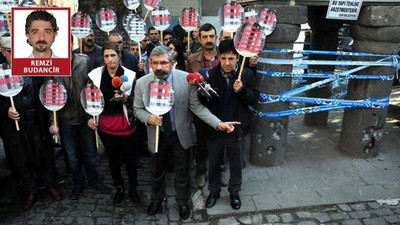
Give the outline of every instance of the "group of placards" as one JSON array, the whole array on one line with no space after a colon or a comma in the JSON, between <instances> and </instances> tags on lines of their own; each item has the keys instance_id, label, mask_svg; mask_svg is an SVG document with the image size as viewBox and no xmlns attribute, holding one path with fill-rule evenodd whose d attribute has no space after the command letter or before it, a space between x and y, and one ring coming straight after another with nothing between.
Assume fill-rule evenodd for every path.
<instances>
[{"instance_id":1,"label":"group of placards","mask_svg":"<svg viewBox=\"0 0 400 225\"><path fill-rule=\"evenodd\" d=\"M244 58L257 55L263 47L266 36L272 33L275 28L277 20L274 11L265 8L261 10L258 15L252 7L243 7L235 1L230 1L223 4L218 13L219 23L222 29L232 33L236 32L234 39L234 43L237 50ZM151 25L161 32L167 29L171 23L171 14L168 8L164 6L160 6L161 0L144 0L143 3L147 11L143 20L140 15L135 12L140 5L140 0L124 0L124 5L131 11L123 17L122 22L124 28L127 32L131 40L138 42L144 39L146 35L146 18L151 11L150 19ZM161 104L150 104L156 102L163 102L161 111L165 113L169 111L173 104L173 91L167 82L154 81L149 84L147 100L147 109L153 113L160 114L160 110L156 108ZM53 111L54 119L56 123L56 117L55 112L61 109L65 104L67 100L66 88L61 84L52 80L45 82L40 90L40 101L48 110ZM98 116L102 111L104 107L104 99L99 88L89 82L81 93L81 102L83 107L87 113L94 116ZM18 94L23 89L23 79L16 76L11 76L10 69L1 71L0 78L0 94L9 97L14 108L12 97ZM0 12L3 13L0 17L0 35L8 32L10 23L9 16L12 7L39 7L33 0L24 0L19 6L17 0L3 1L0 1ZM89 15L83 12L78 12L71 16L71 33L77 38L81 39L89 35L92 25L92 21ZM179 19L179 23L184 30L188 32L188 44L190 41L190 31L192 31L201 24L201 19L196 9L192 7L186 7L181 12ZM98 28L105 32L113 31L117 24L117 17L114 11L108 7L100 9L96 14L96 24ZM154 85L164 87L159 90L170 94L158 94L154 92Z\"/></svg>"}]
</instances>

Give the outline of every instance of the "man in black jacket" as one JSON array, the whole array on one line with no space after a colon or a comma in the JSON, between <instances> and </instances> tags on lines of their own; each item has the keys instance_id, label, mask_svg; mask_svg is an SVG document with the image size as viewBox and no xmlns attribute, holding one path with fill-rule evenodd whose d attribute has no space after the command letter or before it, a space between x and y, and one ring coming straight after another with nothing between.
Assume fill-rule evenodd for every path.
<instances>
[{"instance_id":1,"label":"man in black jacket","mask_svg":"<svg viewBox=\"0 0 400 225\"><path fill-rule=\"evenodd\" d=\"M209 85L216 91L220 97L213 95L210 100L203 96L199 96L202 103L209 108L211 112L217 116L223 121L238 121L242 123L235 131L229 134L211 130L209 130L207 138L207 143L209 166L209 188L210 194L206 201L206 207L209 208L213 207L220 196L221 187L220 178L220 167L224 149L226 148L230 166L230 177L228 190L230 194L232 208L238 210L241 206L241 201L239 195L241 188L242 179L240 153L238 140L249 127L251 112L248 108L248 105L253 105L257 103L259 93L256 88L257 84L255 74L250 70L245 67L239 80L238 78L239 72L238 67L239 55L234 47L232 39L220 42L219 49L220 54L218 66L209 71Z\"/></svg>"},{"instance_id":2,"label":"man in black jacket","mask_svg":"<svg viewBox=\"0 0 400 225\"><path fill-rule=\"evenodd\" d=\"M39 100L39 90L44 80L39 77L23 77L23 90L13 98L15 103L15 111L11 106L9 99L0 99L0 114L9 117L2 122L12 125L8 129L9 138L6 139L12 149L12 156L19 175L21 176L25 190L28 196L23 205L23 210L28 210L33 206L37 189L38 189L37 180L40 173L44 178L44 183L53 199L57 201L61 200L61 195L53 186L53 180L55 179L52 143L51 134L47 131L48 123L48 113ZM10 67L6 68L3 66L3 74L10 74ZM13 119L19 122L19 131L16 130ZM10 54L6 54L7 61L10 63ZM4 40L2 38L2 48L5 48ZM11 46L11 39L8 39L8 45Z\"/></svg>"},{"instance_id":3,"label":"man in black jacket","mask_svg":"<svg viewBox=\"0 0 400 225\"><path fill-rule=\"evenodd\" d=\"M72 200L78 200L82 192L86 185L85 179L89 186L101 192L106 194L112 191L103 185L96 169L96 157L97 157L94 139L94 133L86 122L92 117L86 113L82 106L80 101L81 93L89 79L88 74L91 70L90 62L88 56L81 54L71 53L71 66L72 74L68 77L54 77L54 80L64 85L68 95L66 104L58 113L58 121L60 130L60 134L65 146L68 164L71 169L74 183L74 187L69 197ZM59 130L52 124L49 129L50 133L57 134ZM71 36L71 46L73 46L73 39Z\"/></svg>"}]
</instances>

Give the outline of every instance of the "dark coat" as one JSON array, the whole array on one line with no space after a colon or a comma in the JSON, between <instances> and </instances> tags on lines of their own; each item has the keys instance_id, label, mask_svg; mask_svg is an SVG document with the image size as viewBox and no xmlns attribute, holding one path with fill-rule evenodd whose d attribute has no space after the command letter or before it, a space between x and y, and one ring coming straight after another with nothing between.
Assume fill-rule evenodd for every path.
<instances>
[{"instance_id":1,"label":"dark coat","mask_svg":"<svg viewBox=\"0 0 400 225\"><path fill-rule=\"evenodd\" d=\"M39 99L39 94L40 88L43 83L43 77L23 77L24 85L23 83L23 88L19 94L13 97L14 102L16 110L20 115L20 119L19 121L20 127L26 125L38 126L40 130L40 136L44 139L51 140L51 136L48 130L49 126L49 121L48 112L41 103ZM10 137L9 141L15 142L20 140L19 133L16 129L15 122L8 117L8 111L11 106L10 99L2 96L0 99L0 113L1 117L2 129L6 129L7 137Z\"/></svg>"},{"instance_id":2,"label":"dark coat","mask_svg":"<svg viewBox=\"0 0 400 225\"><path fill-rule=\"evenodd\" d=\"M81 104L80 97L81 92L84 88L87 83L88 79L88 74L91 70L90 62L88 56L81 54L73 53L72 56L71 69L71 73L72 73L70 77L58 76L60 77L54 77L54 80L64 85L67 91L67 102L63 108L58 111L57 115L59 119L60 124L67 125L80 125L87 122L88 118L90 118L84 110Z\"/></svg>"},{"instance_id":3,"label":"dark coat","mask_svg":"<svg viewBox=\"0 0 400 225\"><path fill-rule=\"evenodd\" d=\"M244 68L242 73L241 80L243 84L242 89L239 93L234 93L234 100L233 102L235 111L233 112L235 120L241 122L241 124L238 128L238 134L240 138L249 131L250 125L250 121L252 114L248 106L251 105L255 105L258 101L259 92L257 89L257 84L256 77L250 69ZM224 100L225 93L227 90L227 83L225 79L222 75L221 69L221 65L219 63L218 66L209 71L209 79L208 81L212 88L217 92L220 97L218 97L212 94L212 98L208 99L199 93L200 100L202 104L206 106L213 114L220 118L222 113L222 107ZM216 131L210 129L208 133L209 136L214 136ZM236 80L238 76L239 70L237 70L234 75L234 80Z\"/></svg>"}]
</instances>

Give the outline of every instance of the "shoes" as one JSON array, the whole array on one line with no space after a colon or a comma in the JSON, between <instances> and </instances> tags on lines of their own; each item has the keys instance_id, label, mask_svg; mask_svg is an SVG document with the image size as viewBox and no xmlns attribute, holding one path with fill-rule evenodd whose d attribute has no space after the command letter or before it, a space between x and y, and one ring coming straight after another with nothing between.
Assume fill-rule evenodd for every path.
<instances>
[{"instance_id":1,"label":"shoes","mask_svg":"<svg viewBox=\"0 0 400 225\"><path fill-rule=\"evenodd\" d=\"M74 187L69 197L69 199L74 200L79 200L80 198L80 194L81 196L82 190L80 188Z\"/></svg>"},{"instance_id":2,"label":"shoes","mask_svg":"<svg viewBox=\"0 0 400 225\"><path fill-rule=\"evenodd\" d=\"M227 170L223 170L222 172L221 170L221 179L220 183L221 181L221 186L224 187L228 186L229 182L228 170L227 172Z\"/></svg>"},{"instance_id":3,"label":"shoes","mask_svg":"<svg viewBox=\"0 0 400 225\"><path fill-rule=\"evenodd\" d=\"M148 208L147 213L147 214L151 216L155 215L160 212L161 212L162 201L158 202L154 202L152 201Z\"/></svg>"},{"instance_id":4,"label":"shoes","mask_svg":"<svg viewBox=\"0 0 400 225\"><path fill-rule=\"evenodd\" d=\"M59 185L64 184L66 180L65 179L64 177L58 177L54 179L54 183L55 183Z\"/></svg>"},{"instance_id":5,"label":"shoes","mask_svg":"<svg viewBox=\"0 0 400 225\"><path fill-rule=\"evenodd\" d=\"M111 189L104 185L103 183L99 182L92 185L90 185L88 186L94 189L103 194L109 194L111 193Z\"/></svg>"},{"instance_id":6,"label":"shoes","mask_svg":"<svg viewBox=\"0 0 400 225\"><path fill-rule=\"evenodd\" d=\"M131 188L130 187L129 192L128 194L131 200L134 204L136 204L140 203L140 198L135 188Z\"/></svg>"},{"instance_id":7,"label":"shoes","mask_svg":"<svg viewBox=\"0 0 400 225\"><path fill-rule=\"evenodd\" d=\"M113 204L118 204L122 202L124 195L124 188L122 186L118 186L115 193L113 201Z\"/></svg>"},{"instance_id":8,"label":"shoes","mask_svg":"<svg viewBox=\"0 0 400 225\"><path fill-rule=\"evenodd\" d=\"M63 177L59 177L55 178L54 182L59 185L64 184L66 181L67 180Z\"/></svg>"},{"instance_id":9,"label":"shoes","mask_svg":"<svg viewBox=\"0 0 400 225\"><path fill-rule=\"evenodd\" d=\"M241 201L239 195L240 194L233 194L235 195L230 195L231 200L231 204L232 208L236 210L240 209L241 205Z\"/></svg>"},{"instance_id":10,"label":"shoes","mask_svg":"<svg viewBox=\"0 0 400 225\"><path fill-rule=\"evenodd\" d=\"M52 187L51 186L48 190L50 194L55 201L60 201L62 199L61 196L60 192L54 188Z\"/></svg>"},{"instance_id":11,"label":"shoes","mask_svg":"<svg viewBox=\"0 0 400 225\"><path fill-rule=\"evenodd\" d=\"M185 220L189 218L190 216L190 209L188 205L187 204L185 205L180 205L179 208L179 215L182 220Z\"/></svg>"},{"instance_id":12,"label":"shoes","mask_svg":"<svg viewBox=\"0 0 400 225\"><path fill-rule=\"evenodd\" d=\"M29 210L31 207L32 209L32 207L34 203L34 196L35 198L34 194L30 194L26 200L23 205L23 210Z\"/></svg>"},{"instance_id":13,"label":"shoes","mask_svg":"<svg viewBox=\"0 0 400 225\"><path fill-rule=\"evenodd\" d=\"M206 176L205 173L199 173L201 174L197 174L195 182L195 186L198 188L203 188L205 185L206 180Z\"/></svg>"},{"instance_id":14,"label":"shoes","mask_svg":"<svg viewBox=\"0 0 400 225\"><path fill-rule=\"evenodd\" d=\"M207 199L206 202L206 208L210 208L214 206L219 198L220 196L220 194L216 194L210 193L210 194Z\"/></svg>"}]
</instances>

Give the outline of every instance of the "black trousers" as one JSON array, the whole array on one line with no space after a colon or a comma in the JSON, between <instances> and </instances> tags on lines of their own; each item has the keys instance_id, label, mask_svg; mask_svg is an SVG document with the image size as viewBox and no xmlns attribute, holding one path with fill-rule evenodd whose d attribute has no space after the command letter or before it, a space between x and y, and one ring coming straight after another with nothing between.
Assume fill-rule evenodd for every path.
<instances>
[{"instance_id":1,"label":"black trousers","mask_svg":"<svg viewBox=\"0 0 400 225\"><path fill-rule=\"evenodd\" d=\"M98 133L104 146L108 159L109 166L112 178L115 186L124 186L124 181L121 174L121 166L125 162L129 181L129 188L133 188L136 189L137 183L137 171L136 152L133 148L137 144L136 137L136 132L130 135L112 135L101 132Z\"/></svg>"},{"instance_id":2,"label":"black trousers","mask_svg":"<svg viewBox=\"0 0 400 225\"><path fill-rule=\"evenodd\" d=\"M200 174L204 173L205 174L207 170L206 168L207 158L207 143L206 139L207 135L207 128L209 125L205 123L200 119L196 116L194 114L194 124L196 132L197 145L195 150L196 170L196 174Z\"/></svg>"},{"instance_id":3,"label":"black trousers","mask_svg":"<svg viewBox=\"0 0 400 225\"><path fill-rule=\"evenodd\" d=\"M226 148L229 163L230 167L230 175L228 191L232 194L238 193L241 189L242 177L241 160L239 146L239 142L236 134L233 134L228 137L219 137L221 136L209 137L207 140L209 167L208 178L209 176L209 184L208 188L211 193L216 194L220 193L221 189L221 171L220 166L223 159L223 153Z\"/></svg>"},{"instance_id":4,"label":"black trousers","mask_svg":"<svg viewBox=\"0 0 400 225\"><path fill-rule=\"evenodd\" d=\"M180 143L177 133L173 132L170 136L166 136L160 131L159 141L158 152L152 155L152 193L151 198L153 202L160 202L165 196L166 179L167 167L167 156L169 151L173 151L175 166L175 175L176 173L175 182L176 200L179 205L186 205L190 196L191 192L190 185L190 153L189 149L184 149Z\"/></svg>"},{"instance_id":5,"label":"black trousers","mask_svg":"<svg viewBox=\"0 0 400 225\"><path fill-rule=\"evenodd\" d=\"M37 182L38 176L42 176L44 183L48 188L53 186L53 181L55 177L54 166L53 150L51 144L46 142L41 135L41 131L37 125L24 125L20 123L20 143L16 145L12 145L12 150L13 158L15 161L15 165L22 178L24 184L25 190L28 194L34 194L37 189Z\"/></svg>"}]
</instances>

